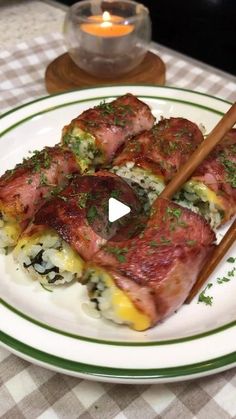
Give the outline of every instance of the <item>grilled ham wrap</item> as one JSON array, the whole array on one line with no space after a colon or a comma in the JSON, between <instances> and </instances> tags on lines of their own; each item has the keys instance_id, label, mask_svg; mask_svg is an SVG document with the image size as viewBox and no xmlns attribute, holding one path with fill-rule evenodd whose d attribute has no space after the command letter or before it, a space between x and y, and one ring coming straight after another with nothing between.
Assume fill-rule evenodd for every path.
<instances>
[{"instance_id":1,"label":"grilled ham wrap","mask_svg":"<svg viewBox=\"0 0 236 419\"><path fill-rule=\"evenodd\" d=\"M64 127L62 134L62 143L72 149L76 154L78 158L82 173L86 171L92 166L96 166L109 163L112 159L118 149L128 138L152 127L154 122L154 118L148 105L144 103L131 94L127 94L109 103L104 102L93 108L85 111L76 118L72 120L70 124Z\"/></svg>"},{"instance_id":2,"label":"grilled ham wrap","mask_svg":"<svg viewBox=\"0 0 236 419\"><path fill-rule=\"evenodd\" d=\"M162 120L151 129L135 137L128 142L114 161L111 171L121 176L140 193L136 185L139 184L147 193L151 204L184 163L190 158L192 153L203 140L203 135L195 124L182 118L171 118L166 120ZM228 221L236 212L236 202L235 198L236 190L235 176L236 170L236 129L231 129L224 139L202 163L187 182L183 185L182 190L173 198L176 202L204 216L214 229Z\"/></svg>"},{"instance_id":3,"label":"grilled ham wrap","mask_svg":"<svg viewBox=\"0 0 236 419\"><path fill-rule=\"evenodd\" d=\"M151 204L164 188L165 184L174 176L179 169L190 157L193 152L203 140L203 136L197 125L183 118L161 119L151 130L144 132L128 141L121 152L114 160L113 165L112 172L122 176L134 187L138 184L147 191Z\"/></svg>"},{"instance_id":4,"label":"grilled ham wrap","mask_svg":"<svg viewBox=\"0 0 236 419\"><path fill-rule=\"evenodd\" d=\"M31 276L46 284L61 284L81 277L84 261L90 260L93 256L107 240L106 230L110 228L107 214L109 190L113 191L114 179L119 179L116 175L101 171L93 175L75 176L67 187L56 197L45 203L36 214L34 220L23 233L14 251L14 256L16 260ZM119 186L119 198L125 202L129 199L134 208L138 203L138 199L123 181ZM117 231L111 231L112 235ZM119 225L115 226L119 229Z\"/></svg>"},{"instance_id":5,"label":"grilled ham wrap","mask_svg":"<svg viewBox=\"0 0 236 419\"><path fill-rule=\"evenodd\" d=\"M58 186L64 187L68 181L68 177L73 173L78 171L78 166L74 154L69 150L56 145L55 147L46 147L41 151L35 151L31 157L23 160L22 164L17 164L13 170L8 170L0 179L0 249L7 249L15 246L20 234L26 227L36 212L45 201L58 191Z\"/></svg>"},{"instance_id":6,"label":"grilled ham wrap","mask_svg":"<svg viewBox=\"0 0 236 419\"><path fill-rule=\"evenodd\" d=\"M159 199L154 202L152 215L144 231L138 237L118 242L110 241L93 257L93 261L86 264L83 282L87 284L88 292L93 308L99 311L103 317L121 324L125 324L134 329L140 331L150 328L175 312L182 305L194 283L201 268L214 247L215 235L206 221L200 216L185 208L165 199Z\"/></svg>"},{"instance_id":7,"label":"grilled ham wrap","mask_svg":"<svg viewBox=\"0 0 236 419\"><path fill-rule=\"evenodd\" d=\"M232 129L223 140L209 155L196 170L193 174L190 180L186 182L181 191L177 196L180 200L191 202L207 220L214 229L228 221L236 214L236 129Z\"/></svg>"}]
</instances>

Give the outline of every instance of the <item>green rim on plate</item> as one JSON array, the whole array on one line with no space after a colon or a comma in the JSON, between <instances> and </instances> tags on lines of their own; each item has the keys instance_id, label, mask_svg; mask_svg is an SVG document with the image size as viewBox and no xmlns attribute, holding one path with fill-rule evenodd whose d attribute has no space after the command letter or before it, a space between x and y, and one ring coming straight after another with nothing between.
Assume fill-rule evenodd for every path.
<instances>
[{"instance_id":1,"label":"green rim on plate","mask_svg":"<svg viewBox=\"0 0 236 419\"><path fill-rule=\"evenodd\" d=\"M33 114L17 122L6 129L4 131L0 132L0 137L4 136L7 133L18 126L40 115L51 112L57 109L81 103L98 100L103 100L108 99L111 97L109 96L101 96L99 97L93 97L88 99L84 99L70 102L63 104L51 107ZM196 104L192 102L182 100L174 98L166 98L161 96L139 95L138 94L139 98L146 99L155 99L168 101L172 102L181 103L196 107L202 109L207 110L211 112L222 116L224 114L223 113L212 108L204 106L205 105ZM38 100L31 102L29 103L32 104ZM114 97L118 97L118 95L114 95ZM45 98L45 99L50 98L50 96ZM22 105L23 108L26 105ZM12 110L8 113L13 112Z\"/></svg>"},{"instance_id":2,"label":"green rim on plate","mask_svg":"<svg viewBox=\"0 0 236 419\"><path fill-rule=\"evenodd\" d=\"M11 348L19 353L38 361L42 362L48 366L53 367L57 367L67 372L77 372L83 374L105 377L127 379L131 378L134 379L155 379L181 377L192 375L196 375L203 372L221 369L222 368L236 363L236 352L232 353L213 359L211 359L198 363L169 368L147 369L131 369L113 368L82 363L73 361L63 358L38 350L19 341L0 331L0 339L6 346Z\"/></svg>"},{"instance_id":3,"label":"green rim on plate","mask_svg":"<svg viewBox=\"0 0 236 419\"><path fill-rule=\"evenodd\" d=\"M119 341L105 340L87 337L67 332L49 325L31 317L15 308L11 305L6 302L2 299L0 299L0 304L4 305L8 309L14 313L20 316L26 320L32 323L45 329L64 336L88 342L106 345L119 346L134 346L138 347L153 346L158 346L178 344L185 342L202 338L215 334L236 326L236 321L231 322L223 325L217 328L209 330L209 331L181 338L155 341L143 342Z\"/></svg>"},{"instance_id":4,"label":"green rim on plate","mask_svg":"<svg viewBox=\"0 0 236 419\"><path fill-rule=\"evenodd\" d=\"M78 89L73 89L69 91L56 93L44 96L25 103L25 104L20 105L2 114L1 117L2 118L24 107L26 107L34 103L47 100L48 99L59 96L64 95L70 94L74 92L78 92L82 90L91 90L103 88L110 88L117 87L114 85L95 85L92 87L82 87ZM211 95L202 92L194 91L188 89L169 86L156 85L150 84L138 84L132 83L134 84L130 84L126 87L130 86L135 87L150 87L167 90L168 89L176 91L193 93L201 96L208 97L214 99L216 99L224 103L231 104L233 103L231 102L216 96L215 97ZM110 97L112 96L111 94Z\"/></svg>"}]
</instances>

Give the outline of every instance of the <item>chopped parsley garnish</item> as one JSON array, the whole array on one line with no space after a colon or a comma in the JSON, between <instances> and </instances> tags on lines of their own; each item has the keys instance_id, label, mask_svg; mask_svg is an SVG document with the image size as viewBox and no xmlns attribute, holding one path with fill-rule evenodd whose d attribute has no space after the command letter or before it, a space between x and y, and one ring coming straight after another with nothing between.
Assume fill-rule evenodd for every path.
<instances>
[{"instance_id":1,"label":"chopped parsley garnish","mask_svg":"<svg viewBox=\"0 0 236 419\"><path fill-rule=\"evenodd\" d=\"M110 195L111 197L117 199L115 198L119 198L120 194L121 191L119 190L112 190Z\"/></svg>"},{"instance_id":2,"label":"chopped parsley garnish","mask_svg":"<svg viewBox=\"0 0 236 419\"><path fill-rule=\"evenodd\" d=\"M231 281L230 280L230 278L224 277L220 278L217 278L217 283L220 284L227 282Z\"/></svg>"},{"instance_id":3,"label":"chopped parsley garnish","mask_svg":"<svg viewBox=\"0 0 236 419\"><path fill-rule=\"evenodd\" d=\"M161 236L161 240L160 238L162 244L167 244L171 243L171 240L166 238L163 236Z\"/></svg>"},{"instance_id":4,"label":"chopped parsley garnish","mask_svg":"<svg viewBox=\"0 0 236 419\"><path fill-rule=\"evenodd\" d=\"M152 240L149 242L149 246L152 247L157 247L169 244L171 243L171 240L166 238L163 236L161 236L160 241L160 242L155 241L157 240Z\"/></svg>"},{"instance_id":5,"label":"chopped parsley garnish","mask_svg":"<svg viewBox=\"0 0 236 419\"><path fill-rule=\"evenodd\" d=\"M220 277L217 278L217 282L218 284L222 284L226 282L228 282L235 276L236 268L236 267L233 267L232 269L227 272L226 276ZM227 260L228 263L234 263L236 262L236 258L232 257L229 257Z\"/></svg>"},{"instance_id":6,"label":"chopped parsley garnish","mask_svg":"<svg viewBox=\"0 0 236 419\"><path fill-rule=\"evenodd\" d=\"M85 208L86 206L87 199L88 197L88 193L86 192L81 192L77 194L78 198L77 202L79 207L81 208Z\"/></svg>"},{"instance_id":7,"label":"chopped parsley garnish","mask_svg":"<svg viewBox=\"0 0 236 419\"><path fill-rule=\"evenodd\" d=\"M177 219L181 216L182 212L183 211L179 208L173 208L167 207L166 211L168 215L176 217Z\"/></svg>"},{"instance_id":8,"label":"chopped parsley garnish","mask_svg":"<svg viewBox=\"0 0 236 419\"><path fill-rule=\"evenodd\" d=\"M87 218L89 222L90 223L91 223L95 220L98 215L97 209L96 206L91 206L88 211L87 214Z\"/></svg>"},{"instance_id":9,"label":"chopped parsley garnish","mask_svg":"<svg viewBox=\"0 0 236 419\"><path fill-rule=\"evenodd\" d=\"M227 260L228 263L232 263L236 262L236 258L232 257L229 257Z\"/></svg>"},{"instance_id":10,"label":"chopped parsley garnish","mask_svg":"<svg viewBox=\"0 0 236 419\"><path fill-rule=\"evenodd\" d=\"M47 196L47 198L51 196L54 197L58 196L59 194L63 189L63 187L61 186L56 186L49 192L49 196Z\"/></svg>"},{"instance_id":11,"label":"chopped parsley garnish","mask_svg":"<svg viewBox=\"0 0 236 419\"><path fill-rule=\"evenodd\" d=\"M192 136L192 133L185 127L180 129L179 130L177 133L173 134L174 137L181 137L185 135Z\"/></svg>"},{"instance_id":12,"label":"chopped parsley garnish","mask_svg":"<svg viewBox=\"0 0 236 419\"><path fill-rule=\"evenodd\" d=\"M102 117L103 116L111 116L113 117L113 121L112 123L117 126L123 127L125 126L127 121L124 119L127 115L128 114L132 114L133 112L132 108L128 105L119 104L121 105L111 103L107 103L104 101L94 108L101 110Z\"/></svg>"},{"instance_id":13,"label":"chopped parsley garnish","mask_svg":"<svg viewBox=\"0 0 236 419\"><path fill-rule=\"evenodd\" d=\"M122 115L133 114L134 112L130 105L122 104L120 104L117 108L120 113L122 113Z\"/></svg>"},{"instance_id":14,"label":"chopped parsley garnish","mask_svg":"<svg viewBox=\"0 0 236 419\"><path fill-rule=\"evenodd\" d=\"M29 165L33 167L33 171L34 173L39 172L42 168L47 169L49 169L51 165L52 159L47 150L46 149L41 151L36 150L32 152L33 154L31 158L29 159L23 159L23 165L29 166L27 165Z\"/></svg>"},{"instance_id":15,"label":"chopped parsley garnish","mask_svg":"<svg viewBox=\"0 0 236 419\"><path fill-rule=\"evenodd\" d=\"M235 267L230 271L228 271L227 275L231 277L233 277L235 273L236 269L236 267Z\"/></svg>"},{"instance_id":16,"label":"chopped parsley garnish","mask_svg":"<svg viewBox=\"0 0 236 419\"><path fill-rule=\"evenodd\" d=\"M134 151L137 152L141 152L141 144L137 142L136 143L134 146Z\"/></svg>"},{"instance_id":17,"label":"chopped parsley garnish","mask_svg":"<svg viewBox=\"0 0 236 419\"><path fill-rule=\"evenodd\" d=\"M196 240L187 240L186 243L188 246L194 246L196 244Z\"/></svg>"},{"instance_id":18,"label":"chopped parsley garnish","mask_svg":"<svg viewBox=\"0 0 236 419\"><path fill-rule=\"evenodd\" d=\"M126 122L115 116L114 119L113 123L115 124L113 125L124 127L126 124Z\"/></svg>"},{"instance_id":19,"label":"chopped parsley garnish","mask_svg":"<svg viewBox=\"0 0 236 419\"><path fill-rule=\"evenodd\" d=\"M126 261L126 257L125 256L128 251L128 249L126 248L120 248L116 247L106 246L106 248L107 252L113 254L120 263L121 261L121 263Z\"/></svg>"},{"instance_id":20,"label":"chopped parsley garnish","mask_svg":"<svg viewBox=\"0 0 236 419\"><path fill-rule=\"evenodd\" d=\"M115 112L115 109L112 104L113 103L106 103L105 100L101 102L96 108L101 110L103 115L112 114L116 113Z\"/></svg>"},{"instance_id":21,"label":"chopped parsley garnish","mask_svg":"<svg viewBox=\"0 0 236 419\"><path fill-rule=\"evenodd\" d=\"M209 283L199 295L198 299L198 303L200 303L201 302L211 306L213 301L213 297L211 296L209 296L205 295L206 291L210 288L211 288L213 284L211 283Z\"/></svg>"},{"instance_id":22,"label":"chopped parsley garnish","mask_svg":"<svg viewBox=\"0 0 236 419\"><path fill-rule=\"evenodd\" d=\"M153 240L151 241L150 241L149 245L152 247L157 247L160 245L156 242L158 241Z\"/></svg>"},{"instance_id":23,"label":"chopped parsley garnish","mask_svg":"<svg viewBox=\"0 0 236 419\"><path fill-rule=\"evenodd\" d=\"M225 153L221 151L220 156L220 160L223 165L224 165L227 175L227 180L231 185L234 188L236 188L236 163L228 159Z\"/></svg>"},{"instance_id":24,"label":"chopped parsley garnish","mask_svg":"<svg viewBox=\"0 0 236 419\"><path fill-rule=\"evenodd\" d=\"M41 173L40 176L40 185L43 186L48 186L48 180L47 176L43 173Z\"/></svg>"}]
</instances>

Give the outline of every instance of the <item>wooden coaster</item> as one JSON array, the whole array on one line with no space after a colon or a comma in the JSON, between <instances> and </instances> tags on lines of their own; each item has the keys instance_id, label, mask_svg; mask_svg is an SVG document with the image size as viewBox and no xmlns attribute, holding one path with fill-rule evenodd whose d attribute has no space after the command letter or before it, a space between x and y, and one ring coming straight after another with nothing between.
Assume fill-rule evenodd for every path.
<instances>
[{"instance_id":1,"label":"wooden coaster","mask_svg":"<svg viewBox=\"0 0 236 419\"><path fill-rule=\"evenodd\" d=\"M125 84L130 84L134 83L141 84L158 84L163 85L165 82L165 65L161 59L156 55L150 52L148 52L142 63L132 71L121 77L113 79L109 79L97 78L88 74L75 65L68 53L66 53L58 57L52 62L48 66L45 73L45 81L46 87L49 93L57 93L82 87L86 87L96 85Z\"/></svg>"}]
</instances>

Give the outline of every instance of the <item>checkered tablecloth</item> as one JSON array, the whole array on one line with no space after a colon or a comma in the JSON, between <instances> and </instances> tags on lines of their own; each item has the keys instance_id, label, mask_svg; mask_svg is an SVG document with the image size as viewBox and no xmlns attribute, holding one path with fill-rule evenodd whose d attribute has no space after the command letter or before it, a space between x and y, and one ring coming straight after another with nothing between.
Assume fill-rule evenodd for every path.
<instances>
[{"instance_id":1,"label":"checkered tablecloth","mask_svg":"<svg viewBox=\"0 0 236 419\"><path fill-rule=\"evenodd\" d=\"M174 383L163 385L124 385L96 383L56 373L29 363L11 354L6 350L0 347L0 418L19 419L23 418L32 419L38 418L45 419L63 418L73 419L77 418L86 419L150 419L154 418L177 419L221 419L236 418L236 368L216 375L195 380L191 382ZM23 42L19 44L13 49L4 50L0 51L0 113L35 98L46 94L44 83L44 75L45 69L49 62L65 51L61 34L53 34L39 37L27 43ZM158 45L153 44L153 48L161 56L167 67L167 84L208 93L232 101L236 101L236 79L222 72L215 71L206 66L196 62Z\"/></svg>"}]
</instances>

